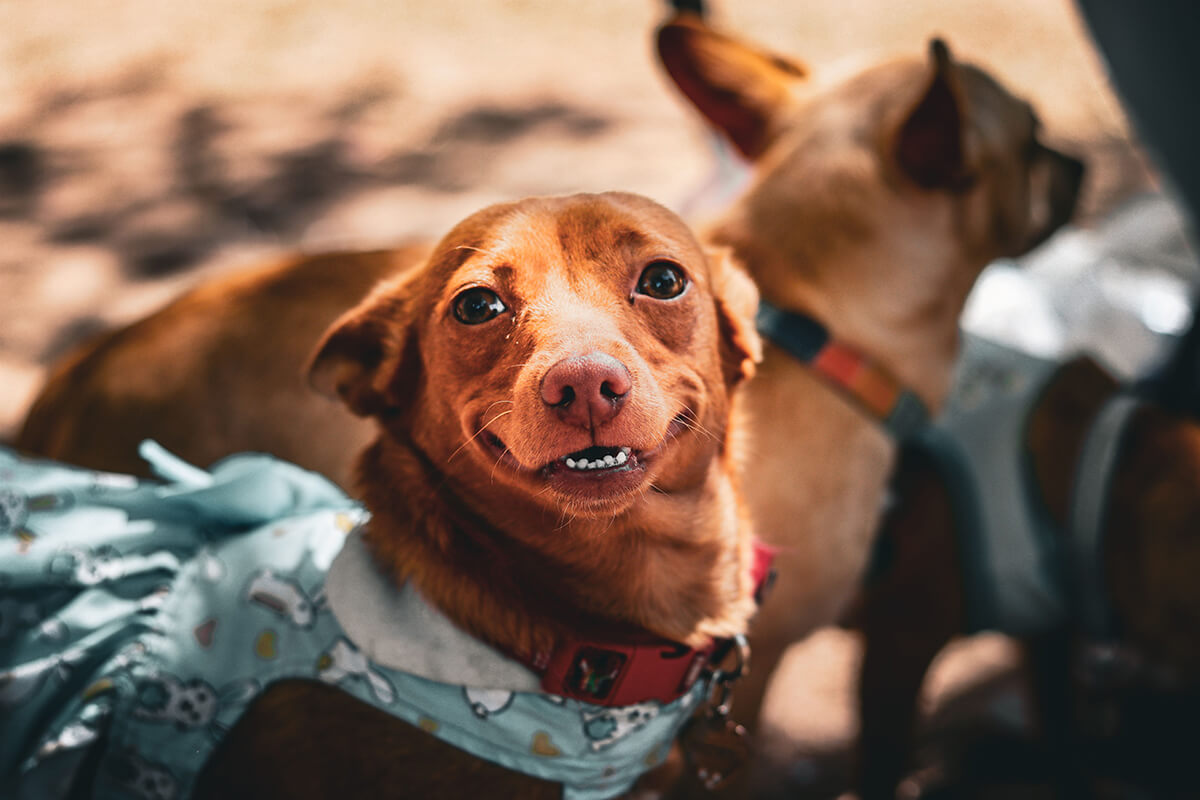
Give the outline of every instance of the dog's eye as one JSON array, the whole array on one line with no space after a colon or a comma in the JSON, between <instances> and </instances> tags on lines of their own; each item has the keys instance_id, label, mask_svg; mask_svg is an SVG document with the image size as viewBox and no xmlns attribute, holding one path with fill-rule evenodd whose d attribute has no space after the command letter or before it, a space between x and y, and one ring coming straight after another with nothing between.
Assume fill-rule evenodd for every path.
<instances>
[{"instance_id":1,"label":"dog's eye","mask_svg":"<svg viewBox=\"0 0 1200 800\"><path fill-rule=\"evenodd\" d=\"M643 271L638 281L638 292L656 299L665 300L677 297L683 293L687 286L687 279L680 267L672 262L664 261L656 261L647 266Z\"/></svg>"},{"instance_id":2,"label":"dog's eye","mask_svg":"<svg viewBox=\"0 0 1200 800\"><path fill-rule=\"evenodd\" d=\"M468 325L475 325L487 322L508 309L496 293L489 289L482 287L474 287L462 292L454 301L453 310L455 317L461 322Z\"/></svg>"}]
</instances>

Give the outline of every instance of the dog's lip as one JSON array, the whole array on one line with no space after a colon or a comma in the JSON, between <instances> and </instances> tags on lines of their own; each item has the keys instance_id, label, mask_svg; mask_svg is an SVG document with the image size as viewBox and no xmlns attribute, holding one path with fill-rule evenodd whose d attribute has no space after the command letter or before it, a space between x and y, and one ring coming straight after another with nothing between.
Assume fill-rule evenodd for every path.
<instances>
[{"instance_id":1,"label":"dog's lip","mask_svg":"<svg viewBox=\"0 0 1200 800\"><path fill-rule=\"evenodd\" d=\"M518 461L500 437L485 428L479 437L485 448L489 450L498 458L498 462L518 472L529 474L538 474L544 478L550 478L557 474L590 478L598 478L619 473L630 473L641 470L660 455L670 442L688 427L688 414L682 411L671 420L661 441L648 450L635 448L628 445L603 446L595 445L567 453L553 459L540 467L533 468L525 466Z\"/></svg>"}]
</instances>

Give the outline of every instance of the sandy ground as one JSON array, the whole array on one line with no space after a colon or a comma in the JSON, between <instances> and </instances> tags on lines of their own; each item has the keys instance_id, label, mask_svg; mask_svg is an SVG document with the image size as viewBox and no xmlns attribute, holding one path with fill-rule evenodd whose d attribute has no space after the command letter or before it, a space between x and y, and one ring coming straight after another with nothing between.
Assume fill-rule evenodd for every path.
<instances>
[{"instance_id":1,"label":"sandy ground","mask_svg":"<svg viewBox=\"0 0 1200 800\"><path fill-rule=\"evenodd\" d=\"M655 68L650 33L664 11L658 0L484 0L435 2L216 0L201 3L106 0L42 3L0 0L0 389L0 439L13 433L49 362L90 333L138 317L203 278L284 250L377 245L441 234L459 218L489 202L536 194L615 189L642 193L681 209L711 174L708 135ZM1047 128L1060 143L1092 161L1082 219L1096 219L1150 179L1073 6L1064 0L845 0L799 3L744 0L715 4L716 20L729 29L799 57L823 76L889 53L922 51L930 34L944 35L957 55L990 68L1036 104ZM829 630L793 653L792 682L773 697L773 722L796 743L813 750L843 745L854 729L848 691L856 650L852 636ZM978 664L1003 665L1010 652L1003 641L991 641L948 663L932 683L949 688L979 678Z\"/></svg>"}]
</instances>

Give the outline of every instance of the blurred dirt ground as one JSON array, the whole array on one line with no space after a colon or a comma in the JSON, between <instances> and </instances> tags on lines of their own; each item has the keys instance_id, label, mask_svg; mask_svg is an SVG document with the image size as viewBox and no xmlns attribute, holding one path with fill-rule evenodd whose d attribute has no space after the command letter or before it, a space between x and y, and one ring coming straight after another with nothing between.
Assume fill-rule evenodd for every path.
<instances>
[{"instance_id":1,"label":"blurred dirt ground","mask_svg":"<svg viewBox=\"0 0 1200 800\"><path fill-rule=\"evenodd\" d=\"M205 277L284 250L387 245L407 238L439 236L464 215L490 202L537 194L616 189L640 192L678 209L687 207L713 170L709 137L656 69L650 34L665 12L660 0L446 0L439 2L215 0L200 2L109 0L40 3L0 0L0 383L0 440L13 433L49 362L89 334L142 315ZM944 35L956 55L990 68L1012 88L1034 100L1048 132L1092 162L1082 219L1095 219L1151 180L1074 7L1066 0L844 0L796 3L743 0L713 4L714 22L808 62L818 79L890 53L922 51L930 35ZM829 630L793 653L790 684L773 695L772 720L791 744L815 752L841 747L854 730L848 685L856 652L852 636ZM934 675L933 686L953 687L1008 662L1008 645L999 640L975 647Z\"/></svg>"}]
</instances>

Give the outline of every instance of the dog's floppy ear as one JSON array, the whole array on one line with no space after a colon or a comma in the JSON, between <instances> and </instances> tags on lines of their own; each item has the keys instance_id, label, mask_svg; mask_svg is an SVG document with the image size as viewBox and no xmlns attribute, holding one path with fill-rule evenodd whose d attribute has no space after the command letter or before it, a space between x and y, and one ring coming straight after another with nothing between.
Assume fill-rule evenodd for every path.
<instances>
[{"instance_id":1,"label":"dog's floppy ear","mask_svg":"<svg viewBox=\"0 0 1200 800\"><path fill-rule=\"evenodd\" d=\"M757 287L746 273L732 262L727 250L709 250L706 254L712 266L713 282L719 321L722 368L726 384L731 387L753 376L756 363L762 360L762 346L755 322L759 298Z\"/></svg>"},{"instance_id":2,"label":"dog's floppy ear","mask_svg":"<svg viewBox=\"0 0 1200 800\"><path fill-rule=\"evenodd\" d=\"M712 124L719 128L746 157L754 159L766 149L772 135L772 120L787 100L795 83L807 75L806 69L794 61L757 49L710 29L696 15L684 13L673 18L660 28L657 35L657 46L661 63L682 92Z\"/></svg>"},{"instance_id":3,"label":"dog's floppy ear","mask_svg":"<svg viewBox=\"0 0 1200 800\"><path fill-rule=\"evenodd\" d=\"M403 279L379 287L357 306L343 314L324 335L310 360L307 372L310 385L322 394L345 403L352 412L360 416L371 416L401 409L410 393L400 391L416 384L419 361L411 322L410 293L407 281Z\"/></svg>"},{"instance_id":4,"label":"dog's floppy ear","mask_svg":"<svg viewBox=\"0 0 1200 800\"><path fill-rule=\"evenodd\" d=\"M896 136L895 157L900 168L918 185L926 189L962 190L968 188L971 181L967 167L964 140L965 121L957 68L944 41L935 37L930 43L931 79L923 95L901 125Z\"/></svg>"}]
</instances>

